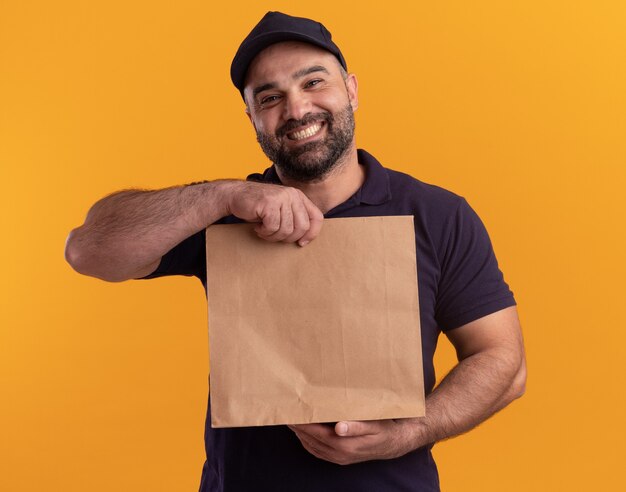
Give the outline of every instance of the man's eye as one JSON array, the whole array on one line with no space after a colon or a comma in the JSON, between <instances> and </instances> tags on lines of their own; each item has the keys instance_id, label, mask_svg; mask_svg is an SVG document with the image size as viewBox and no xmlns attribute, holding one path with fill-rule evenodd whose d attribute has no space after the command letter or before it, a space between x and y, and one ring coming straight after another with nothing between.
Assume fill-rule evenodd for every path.
<instances>
[{"instance_id":1,"label":"man's eye","mask_svg":"<svg viewBox=\"0 0 626 492\"><path fill-rule=\"evenodd\" d=\"M319 83L323 81L320 79L314 79L310 81L308 81L305 85L305 87L311 87L319 84Z\"/></svg>"},{"instance_id":2,"label":"man's eye","mask_svg":"<svg viewBox=\"0 0 626 492\"><path fill-rule=\"evenodd\" d=\"M260 102L262 105L271 103L277 100L278 98L278 96L274 95L270 95L272 96L269 96L262 98Z\"/></svg>"}]
</instances>

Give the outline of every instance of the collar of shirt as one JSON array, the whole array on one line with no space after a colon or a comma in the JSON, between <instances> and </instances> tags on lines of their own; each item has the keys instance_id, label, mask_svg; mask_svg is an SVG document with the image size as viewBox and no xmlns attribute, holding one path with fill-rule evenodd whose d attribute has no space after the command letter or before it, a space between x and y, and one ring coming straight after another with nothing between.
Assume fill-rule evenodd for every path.
<instances>
[{"instance_id":1,"label":"collar of shirt","mask_svg":"<svg viewBox=\"0 0 626 492\"><path fill-rule=\"evenodd\" d=\"M357 155L359 164L365 166L366 176L364 184L360 187L354 195L344 202L326 213L325 216L330 217L353 207L361 205L380 205L387 202L392 199L389 177L386 171L376 158L363 149L357 149ZM282 184L275 170L275 166L271 166L262 173L264 174L256 173L249 175L247 179L253 181L276 184Z\"/></svg>"}]
</instances>

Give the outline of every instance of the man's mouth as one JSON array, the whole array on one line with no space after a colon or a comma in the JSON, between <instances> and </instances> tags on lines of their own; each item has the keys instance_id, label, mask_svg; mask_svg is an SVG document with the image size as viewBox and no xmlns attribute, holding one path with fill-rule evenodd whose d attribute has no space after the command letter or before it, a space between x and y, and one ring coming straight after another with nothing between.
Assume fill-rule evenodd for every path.
<instances>
[{"instance_id":1,"label":"man's mouth","mask_svg":"<svg viewBox=\"0 0 626 492\"><path fill-rule=\"evenodd\" d=\"M287 133L286 135L289 140L299 141L313 136L317 134L321 130L323 126L323 122L316 122L305 128L295 131Z\"/></svg>"}]
</instances>

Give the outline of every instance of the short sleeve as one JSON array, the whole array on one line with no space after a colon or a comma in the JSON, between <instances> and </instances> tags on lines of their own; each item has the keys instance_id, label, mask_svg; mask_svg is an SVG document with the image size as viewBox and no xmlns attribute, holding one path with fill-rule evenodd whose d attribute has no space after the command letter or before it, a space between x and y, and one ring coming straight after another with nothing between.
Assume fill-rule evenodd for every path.
<instances>
[{"instance_id":1,"label":"short sleeve","mask_svg":"<svg viewBox=\"0 0 626 492\"><path fill-rule=\"evenodd\" d=\"M180 243L163 256L159 265L155 271L142 279L158 278L163 276L178 275L195 276L201 279L204 283L206 279L205 229L187 238Z\"/></svg>"},{"instance_id":2,"label":"short sleeve","mask_svg":"<svg viewBox=\"0 0 626 492\"><path fill-rule=\"evenodd\" d=\"M438 287L435 314L438 324L445 332L515 304L513 295L504 279L497 262L489 236L481 220L465 200L462 199L452 219L447 226L446 239L440 252L441 275Z\"/></svg>"}]
</instances>

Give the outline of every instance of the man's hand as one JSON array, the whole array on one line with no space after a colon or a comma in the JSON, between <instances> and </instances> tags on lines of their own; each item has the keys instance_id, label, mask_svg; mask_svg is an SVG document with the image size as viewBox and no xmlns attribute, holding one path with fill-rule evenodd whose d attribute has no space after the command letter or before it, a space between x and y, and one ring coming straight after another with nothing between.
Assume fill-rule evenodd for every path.
<instances>
[{"instance_id":1,"label":"man's hand","mask_svg":"<svg viewBox=\"0 0 626 492\"><path fill-rule=\"evenodd\" d=\"M410 419L402 420L356 421L346 421L338 422L334 427L323 424L313 424L293 425L289 426L299 439L306 450L318 458L338 464L343 465L378 459L389 459L401 456L420 446L415 432L419 427L409 423Z\"/></svg>"},{"instance_id":2,"label":"man's hand","mask_svg":"<svg viewBox=\"0 0 626 492\"><path fill-rule=\"evenodd\" d=\"M269 241L298 242L299 246L304 246L317 236L322 226L323 215L316 205L311 202L302 191L295 188L282 186L239 181L231 181L228 186L227 193L227 212L246 221L259 223L255 230L260 237Z\"/></svg>"}]
</instances>

